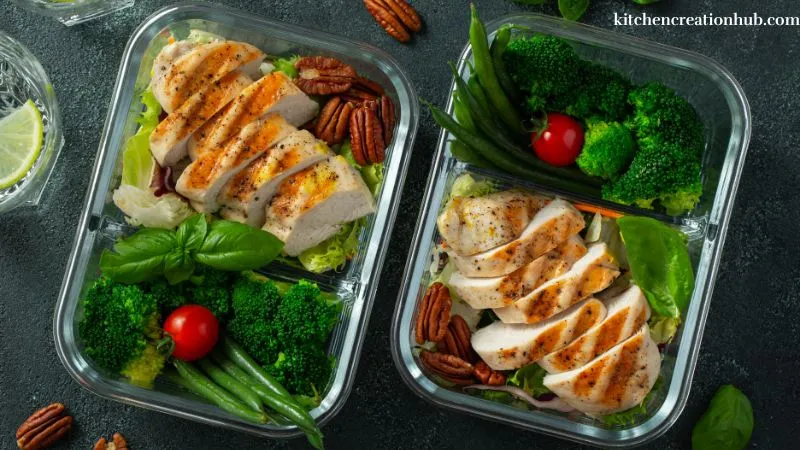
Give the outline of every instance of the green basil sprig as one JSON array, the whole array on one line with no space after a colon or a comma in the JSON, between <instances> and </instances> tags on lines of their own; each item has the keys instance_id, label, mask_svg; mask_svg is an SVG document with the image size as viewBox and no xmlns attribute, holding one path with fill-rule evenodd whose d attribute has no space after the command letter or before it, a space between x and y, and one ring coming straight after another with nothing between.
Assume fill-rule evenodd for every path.
<instances>
[{"instance_id":1,"label":"green basil sprig","mask_svg":"<svg viewBox=\"0 0 800 450\"><path fill-rule=\"evenodd\" d=\"M576 21L580 19L588 8L590 1L588 0L558 0L558 7L561 14L564 19Z\"/></svg>"},{"instance_id":2,"label":"green basil sprig","mask_svg":"<svg viewBox=\"0 0 800 450\"><path fill-rule=\"evenodd\" d=\"M694 427L692 434L692 450L715 450L719 449L736 450L744 449L750 441L754 425L752 406L748 398L739 390L731 385L723 385L712 398L708 409Z\"/></svg>"},{"instance_id":3,"label":"green basil sprig","mask_svg":"<svg viewBox=\"0 0 800 450\"><path fill-rule=\"evenodd\" d=\"M126 283L143 282L163 274L172 285L188 279L194 271L197 262L221 270L238 271L260 268L275 259L283 247L283 243L271 233L236 222L218 220L208 224L203 214L197 214L183 221L176 231L153 228L145 228L115 243L113 252L107 249L101 254L100 268L103 273L114 280Z\"/></svg>"}]
</instances>

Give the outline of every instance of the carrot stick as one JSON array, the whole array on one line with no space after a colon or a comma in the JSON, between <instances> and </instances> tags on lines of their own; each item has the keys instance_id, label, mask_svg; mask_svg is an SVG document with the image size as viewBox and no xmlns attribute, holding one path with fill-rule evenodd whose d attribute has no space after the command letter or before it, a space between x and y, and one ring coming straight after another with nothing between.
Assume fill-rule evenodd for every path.
<instances>
[{"instance_id":1,"label":"carrot stick","mask_svg":"<svg viewBox=\"0 0 800 450\"><path fill-rule=\"evenodd\" d=\"M601 207L584 203L576 202L572 204L580 211L591 213L600 213L601 215L615 219L625 215L617 211L611 210Z\"/></svg>"}]
</instances>

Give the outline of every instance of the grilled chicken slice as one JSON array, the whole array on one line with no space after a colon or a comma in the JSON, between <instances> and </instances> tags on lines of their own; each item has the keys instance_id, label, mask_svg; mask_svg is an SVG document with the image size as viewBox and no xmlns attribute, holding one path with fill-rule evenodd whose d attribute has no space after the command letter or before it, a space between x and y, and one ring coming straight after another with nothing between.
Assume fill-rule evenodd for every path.
<instances>
[{"instance_id":1,"label":"grilled chicken slice","mask_svg":"<svg viewBox=\"0 0 800 450\"><path fill-rule=\"evenodd\" d=\"M517 239L536 213L547 203L548 199L516 190L508 190L477 197L453 197L437 220L438 229L447 245L460 255L471 255L483 252Z\"/></svg>"},{"instance_id":2,"label":"grilled chicken slice","mask_svg":"<svg viewBox=\"0 0 800 450\"><path fill-rule=\"evenodd\" d=\"M601 301L591 298L548 320L533 325L523 324L510 324L495 322L475 332L471 339L472 346L484 361L494 370L512 370L537 361L546 355L565 346L603 319L606 314L606 308Z\"/></svg>"},{"instance_id":3,"label":"grilled chicken slice","mask_svg":"<svg viewBox=\"0 0 800 450\"><path fill-rule=\"evenodd\" d=\"M223 146L229 139L237 134L244 126L253 121L272 113L280 114L290 125L299 126L313 119L318 110L318 104L312 100L304 93L283 72L277 71L264 76L246 88L225 108L213 118L206 123L189 141L189 151L191 158L195 159L206 151L215 150Z\"/></svg>"},{"instance_id":4,"label":"grilled chicken slice","mask_svg":"<svg viewBox=\"0 0 800 450\"><path fill-rule=\"evenodd\" d=\"M535 323L546 319L568 308L573 304L598 292L609 286L620 273L612 255L606 245L602 243L591 245L585 255L575 263L569 271L543 284L529 294L521 298L508 307L493 310L504 323Z\"/></svg>"},{"instance_id":5,"label":"grilled chicken slice","mask_svg":"<svg viewBox=\"0 0 800 450\"><path fill-rule=\"evenodd\" d=\"M581 368L556 374L551 374L544 377L543 384L569 405L591 416L600 416L630 409L641 402L654 385L660 372L661 357L656 344L650 336L648 327L644 325L635 334Z\"/></svg>"},{"instance_id":6,"label":"grilled chicken slice","mask_svg":"<svg viewBox=\"0 0 800 450\"><path fill-rule=\"evenodd\" d=\"M634 285L626 290L623 294L606 301L607 315L603 320L577 339L565 347L544 357L539 363L544 369L551 373L557 373L571 370L581 367L629 337L646 323L650 316L650 309L643 293L640 288Z\"/></svg>"},{"instance_id":7,"label":"grilled chicken slice","mask_svg":"<svg viewBox=\"0 0 800 450\"><path fill-rule=\"evenodd\" d=\"M266 55L257 48L247 43L232 41L222 41L196 45L190 48L183 44L177 43L167 46L157 55L154 65L154 75L151 81L151 89L165 111L170 114L175 111L192 96L205 89L207 85L218 81L235 71L255 77L259 66Z\"/></svg>"},{"instance_id":8,"label":"grilled chicken slice","mask_svg":"<svg viewBox=\"0 0 800 450\"><path fill-rule=\"evenodd\" d=\"M469 256L462 256L453 251L448 252L450 257L461 274L468 277L497 277L511 273L553 249L570 237L577 234L585 225L583 215L569 203L560 199L555 199L539 210L517 239L482 253Z\"/></svg>"},{"instance_id":9,"label":"grilled chicken slice","mask_svg":"<svg viewBox=\"0 0 800 450\"><path fill-rule=\"evenodd\" d=\"M219 201L223 206L220 213L224 218L241 222L256 227L261 227L265 220L265 206L272 198L281 183L290 176L329 157L332 153L325 143L316 139L309 131L299 130L290 134L271 150L260 156L230 180L220 193Z\"/></svg>"},{"instance_id":10,"label":"grilled chicken slice","mask_svg":"<svg viewBox=\"0 0 800 450\"><path fill-rule=\"evenodd\" d=\"M193 162L183 171L176 184L176 189L179 193L192 201L192 205L199 211L206 212L214 212L219 208L218 195L226 183L255 159L278 143L296 129L290 125L280 115L273 115L251 123L242 129L238 136L228 141L224 148L216 152L209 152Z\"/></svg>"},{"instance_id":11,"label":"grilled chicken slice","mask_svg":"<svg viewBox=\"0 0 800 450\"><path fill-rule=\"evenodd\" d=\"M212 116L247 86L253 82L250 78L239 72L233 72L217 81L210 83L190 97L176 110L159 123L149 137L151 151L160 166L164 167L173 165L187 156L187 140L196 131Z\"/></svg>"},{"instance_id":12,"label":"grilled chicken slice","mask_svg":"<svg viewBox=\"0 0 800 450\"><path fill-rule=\"evenodd\" d=\"M284 252L290 256L295 256L327 239L339 231L342 225L374 212L375 206L371 193L358 172L353 169L342 156L335 156L290 176L279 187L266 209L266 220L263 229L272 233L284 242Z\"/></svg>"},{"instance_id":13,"label":"grilled chicken slice","mask_svg":"<svg viewBox=\"0 0 800 450\"><path fill-rule=\"evenodd\" d=\"M466 277L458 272L453 273L449 281L449 286L454 289L458 296L475 309L500 308L507 306L529 293L547 281L564 273L579 259L587 252L586 248L581 238L575 235L551 251L508 275L491 278L474 278Z\"/></svg>"}]
</instances>

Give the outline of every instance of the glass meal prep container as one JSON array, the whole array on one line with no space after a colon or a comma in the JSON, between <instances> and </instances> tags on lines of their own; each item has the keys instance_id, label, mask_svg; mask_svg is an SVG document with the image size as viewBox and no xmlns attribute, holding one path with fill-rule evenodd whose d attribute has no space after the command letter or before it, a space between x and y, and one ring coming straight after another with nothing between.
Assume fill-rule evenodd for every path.
<instances>
[{"instance_id":1,"label":"glass meal prep container","mask_svg":"<svg viewBox=\"0 0 800 450\"><path fill-rule=\"evenodd\" d=\"M691 213L676 217L581 196L529 182L492 170L479 169L457 161L450 152L449 134L442 129L423 201L393 321L391 338L393 358L404 380L416 394L437 405L507 424L583 443L605 447L623 447L639 445L663 434L678 418L687 401L736 191L743 166L751 130L749 106L740 86L726 69L708 58L686 51L564 20L533 14L505 16L486 25L490 40L501 25L511 23L528 27L534 32L554 35L569 40L584 58L610 66L631 77L634 82L661 81L689 100L696 109L706 126L706 149L703 162L704 175L702 200ZM628 427L609 427L588 417L543 410L524 410L465 394L459 390L438 386L426 373L418 360L414 332L417 308L432 277L430 270L433 251L440 240L436 226L436 218L444 206L454 180L464 172L476 178L496 181L500 187L518 186L548 196L556 195L628 214L647 215L679 228L687 234L696 283L691 300L675 339L664 348L661 372L662 382L645 416ZM465 66L472 56L469 44L460 55L459 69L462 76L466 76ZM447 103L447 112L452 114L452 98Z\"/></svg>"},{"instance_id":2,"label":"glass meal prep container","mask_svg":"<svg viewBox=\"0 0 800 450\"><path fill-rule=\"evenodd\" d=\"M201 422L270 437L289 437L301 434L296 426L259 425L245 422L159 378L152 390L137 387L97 369L82 353L77 324L82 314L80 300L88 285L99 276L99 257L103 249L111 247L116 239L133 231L125 222L123 215L111 201L111 193L119 183L124 144L137 128L136 119L143 107L138 98L149 82L152 59L172 33L180 39L192 29L207 31L230 39L250 42L270 55L319 54L337 57L353 66L363 75L381 84L396 103L397 124L394 141L388 149L385 164L385 178L376 198L377 212L369 217L360 237L357 256L339 273L317 275L276 262L261 270L265 275L286 281L296 281L303 277L317 282L324 291L335 293L344 303L343 312L330 340L329 354L337 358L331 380L322 393L322 403L310 413L321 424L325 424L341 409L352 387L361 348L395 217L416 131L419 106L417 97L407 78L392 58L374 47L320 32L260 18L228 8L198 3L184 3L161 9L139 26L130 38L123 56L95 165L55 312L54 329L56 348L60 359L72 377L87 389L103 397Z\"/></svg>"}]
</instances>

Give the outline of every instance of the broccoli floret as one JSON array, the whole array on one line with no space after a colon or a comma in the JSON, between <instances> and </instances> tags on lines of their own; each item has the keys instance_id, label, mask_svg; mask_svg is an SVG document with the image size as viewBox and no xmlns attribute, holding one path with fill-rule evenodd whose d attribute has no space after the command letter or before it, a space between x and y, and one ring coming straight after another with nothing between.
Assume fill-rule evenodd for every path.
<instances>
[{"instance_id":1,"label":"broccoli floret","mask_svg":"<svg viewBox=\"0 0 800 450\"><path fill-rule=\"evenodd\" d=\"M636 135L639 147L643 149L653 149L668 144L676 144L695 157L700 158L705 147L704 126L694 108L684 99L678 95L671 89L658 82L653 82L632 90L629 94L629 101L633 107L633 113L625 123Z\"/></svg>"},{"instance_id":2,"label":"broccoli floret","mask_svg":"<svg viewBox=\"0 0 800 450\"><path fill-rule=\"evenodd\" d=\"M164 364L164 357L156 351L147 350L151 345L151 341L160 337L159 312L155 297L148 295L140 286L121 284L104 277L94 282L83 299L83 316L79 323L79 334L84 346L84 353L101 368L114 373L120 373L129 377L138 384L149 386Z\"/></svg>"},{"instance_id":3,"label":"broccoli floret","mask_svg":"<svg viewBox=\"0 0 800 450\"><path fill-rule=\"evenodd\" d=\"M275 321L278 328L278 337L284 343L311 341L321 344L326 341L338 318L341 306L340 302L332 302L326 299L316 284L302 280L286 292L279 306Z\"/></svg>"},{"instance_id":4,"label":"broccoli floret","mask_svg":"<svg viewBox=\"0 0 800 450\"><path fill-rule=\"evenodd\" d=\"M161 278L142 285L147 289L147 294L151 296L157 305L162 317L166 317L173 311L184 304L188 303L188 298L185 292L185 284L181 283L173 285L168 283L165 279Z\"/></svg>"},{"instance_id":5,"label":"broccoli floret","mask_svg":"<svg viewBox=\"0 0 800 450\"><path fill-rule=\"evenodd\" d=\"M273 282L252 272L245 272L237 278L233 286L232 303L233 316L228 325L228 333L258 362L263 365L271 364L277 359L280 345L277 335L276 325L274 319L281 301L279 290Z\"/></svg>"},{"instance_id":6,"label":"broccoli floret","mask_svg":"<svg viewBox=\"0 0 800 450\"><path fill-rule=\"evenodd\" d=\"M615 70L608 67L587 62L581 65L579 72L580 83L570 92L564 94L562 100L556 99L554 109L564 112L569 115L584 119L597 118L612 121L619 121L625 118L629 113L628 97L631 86L630 81Z\"/></svg>"},{"instance_id":7,"label":"broccoli floret","mask_svg":"<svg viewBox=\"0 0 800 450\"><path fill-rule=\"evenodd\" d=\"M558 37L543 35L537 35L532 37L516 39L510 42L503 55L507 71L520 88L529 95L525 105L533 112L543 111L550 101L555 97L567 94L573 91L580 81L579 72L583 63L571 45L566 41Z\"/></svg>"},{"instance_id":8,"label":"broccoli floret","mask_svg":"<svg viewBox=\"0 0 800 450\"><path fill-rule=\"evenodd\" d=\"M700 163L696 157L677 144L669 144L654 148L640 148L627 171L617 180L603 187L603 198L625 204L634 204L643 208L652 208L654 201L658 200L667 210L668 214L679 214L692 208L699 200L702 191Z\"/></svg>"},{"instance_id":9,"label":"broccoli floret","mask_svg":"<svg viewBox=\"0 0 800 450\"><path fill-rule=\"evenodd\" d=\"M231 296L230 289L233 275L229 272L217 270L205 266L201 266L190 279L187 284L186 289L191 298L191 303L200 305L208 308L221 323L226 323L231 307Z\"/></svg>"},{"instance_id":10,"label":"broccoli floret","mask_svg":"<svg viewBox=\"0 0 800 450\"><path fill-rule=\"evenodd\" d=\"M332 371L333 361L320 346L309 342L304 345L300 344L287 348L280 353L275 363L264 368L291 392L300 395L315 396L316 392L326 386Z\"/></svg>"},{"instance_id":11,"label":"broccoli floret","mask_svg":"<svg viewBox=\"0 0 800 450\"><path fill-rule=\"evenodd\" d=\"M631 162L635 153L635 142L629 130L619 122L608 122L590 119L587 123L587 129L583 148L576 162L578 166L584 173L606 179L614 179Z\"/></svg>"}]
</instances>

